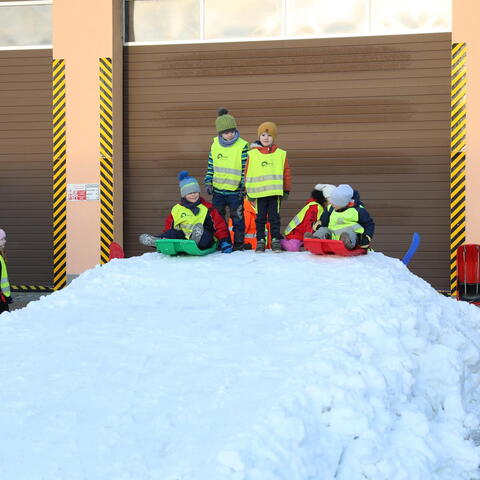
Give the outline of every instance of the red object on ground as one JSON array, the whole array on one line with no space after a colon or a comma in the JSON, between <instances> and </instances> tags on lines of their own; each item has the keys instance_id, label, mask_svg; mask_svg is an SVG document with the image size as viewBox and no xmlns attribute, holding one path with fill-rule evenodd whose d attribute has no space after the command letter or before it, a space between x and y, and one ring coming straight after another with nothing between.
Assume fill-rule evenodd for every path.
<instances>
[{"instance_id":1,"label":"red object on ground","mask_svg":"<svg viewBox=\"0 0 480 480\"><path fill-rule=\"evenodd\" d=\"M480 306L480 245L476 244L464 244L457 248L457 299L466 301Z\"/></svg>"},{"instance_id":2,"label":"red object on ground","mask_svg":"<svg viewBox=\"0 0 480 480\"><path fill-rule=\"evenodd\" d=\"M111 260L117 258L125 258L125 254L123 249L122 248L118 243L114 242L113 241L110 245L109 252L109 260Z\"/></svg>"},{"instance_id":3,"label":"red object on ground","mask_svg":"<svg viewBox=\"0 0 480 480\"><path fill-rule=\"evenodd\" d=\"M338 240L332 240L312 238L304 238L304 245L306 249L315 254L320 255L328 255L351 256L355 256L362 255L367 253L367 249L365 249L358 247L352 250L348 250L345 246L342 241Z\"/></svg>"}]
</instances>

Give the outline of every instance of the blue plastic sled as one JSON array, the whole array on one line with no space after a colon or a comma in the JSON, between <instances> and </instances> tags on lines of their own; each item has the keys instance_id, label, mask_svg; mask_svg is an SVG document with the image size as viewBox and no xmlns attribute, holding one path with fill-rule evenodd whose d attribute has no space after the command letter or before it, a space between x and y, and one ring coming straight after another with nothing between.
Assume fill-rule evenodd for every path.
<instances>
[{"instance_id":1,"label":"blue plastic sled","mask_svg":"<svg viewBox=\"0 0 480 480\"><path fill-rule=\"evenodd\" d=\"M189 254L187 255L201 256L213 253L217 250L217 242L214 243L212 247L202 250L198 248L197 244L193 240L173 239L158 239L156 242L157 251L166 255Z\"/></svg>"}]
</instances>

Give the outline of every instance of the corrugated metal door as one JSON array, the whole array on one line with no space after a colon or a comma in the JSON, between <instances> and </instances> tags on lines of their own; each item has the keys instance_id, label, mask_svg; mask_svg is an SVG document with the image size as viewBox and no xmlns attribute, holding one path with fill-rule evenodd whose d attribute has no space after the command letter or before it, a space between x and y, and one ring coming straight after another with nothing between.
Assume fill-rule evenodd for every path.
<instances>
[{"instance_id":1,"label":"corrugated metal door","mask_svg":"<svg viewBox=\"0 0 480 480\"><path fill-rule=\"evenodd\" d=\"M51 286L53 281L52 220L52 91L51 85L52 57L52 50L31 50L0 51L0 212L0 228L7 230L7 250L10 282L14 284Z\"/></svg>"},{"instance_id":2,"label":"corrugated metal door","mask_svg":"<svg viewBox=\"0 0 480 480\"><path fill-rule=\"evenodd\" d=\"M203 182L217 107L224 106L236 117L242 136L250 141L255 139L257 126L264 120L274 120L279 126L278 145L287 150L293 177L293 192L281 212L284 225L301 208L315 183L348 183L359 190L363 200L376 222L375 249L400 258L407 248L413 231L422 234L422 248L411 264L413 271L439 288L449 288L449 182L450 68L451 34L412 35L259 42L125 47L125 216L126 250L130 256L144 251L136 239L141 232L160 232L164 218L179 195L176 173L186 168Z\"/></svg>"}]
</instances>

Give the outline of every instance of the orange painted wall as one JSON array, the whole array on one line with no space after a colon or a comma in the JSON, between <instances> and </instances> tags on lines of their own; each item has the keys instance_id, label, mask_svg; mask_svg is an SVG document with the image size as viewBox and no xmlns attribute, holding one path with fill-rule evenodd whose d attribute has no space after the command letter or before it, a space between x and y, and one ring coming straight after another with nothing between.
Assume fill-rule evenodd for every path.
<instances>
[{"instance_id":1,"label":"orange painted wall","mask_svg":"<svg viewBox=\"0 0 480 480\"><path fill-rule=\"evenodd\" d=\"M121 0L84 0L80 2L68 0L54 0L53 5L53 55L55 59L65 59L66 71L66 115L67 137L67 184L100 183L99 164L99 57L121 56L121 32L117 24ZM72 201L67 203L67 274L78 274L99 263L100 255L100 201ZM121 109L121 86L115 85L116 91L120 90L120 111Z\"/></svg>"},{"instance_id":2,"label":"orange painted wall","mask_svg":"<svg viewBox=\"0 0 480 480\"><path fill-rule=\"evenodd\" d=\"M466 144L466 239L467 243L480 243L480 210L479 206L480 190L480 61L480 31L478 25L478 19L480 19L480 2L476 0L453 0L453 11L452 38L454 43L466 42L467 46L467 121Z\"/></svg>"}]
</instances>

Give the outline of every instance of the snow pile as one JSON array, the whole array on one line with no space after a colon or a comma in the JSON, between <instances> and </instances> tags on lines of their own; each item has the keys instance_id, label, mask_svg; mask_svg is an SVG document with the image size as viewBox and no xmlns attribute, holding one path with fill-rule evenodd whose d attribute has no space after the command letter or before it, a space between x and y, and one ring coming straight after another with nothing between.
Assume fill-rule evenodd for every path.
<instances>
[{"instance_id":1,"label":"snow pile","mask_svg":"<svg viewBox=\"0 0 480 480\"><path fill-rule=\"evenodd\" d=\"M152 253L89 270L67 288L0 319L0 479L197 480L366 480L478 479L479 450L468 436L478 426L480 314L475 307L440 296L425 282L412 274L398 261L376 253L350 259L317 257L307 253L262 254L239 252L229 255L171 258Z\"/></svg>"}]
</instances>

